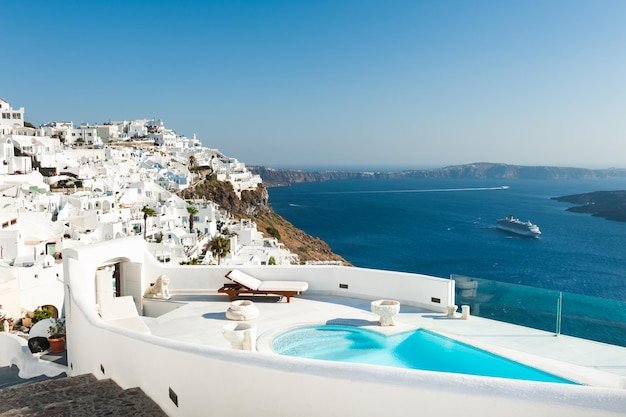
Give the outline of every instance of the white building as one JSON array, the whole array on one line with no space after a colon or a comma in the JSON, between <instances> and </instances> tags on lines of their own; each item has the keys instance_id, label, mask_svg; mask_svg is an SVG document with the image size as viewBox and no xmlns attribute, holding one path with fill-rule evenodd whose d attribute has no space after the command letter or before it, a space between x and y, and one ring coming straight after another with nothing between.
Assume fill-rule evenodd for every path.
<instances>
[{"instance_id":1,"label":"white building","mask_svg":"<svg viewBox=\"0 0 626 417\"><path fill-rule=\"evenodd\" d=\"M7 100L0 98L0 134L7 134L12 133L14 129L24 128L24 108L13 109Z\"/></svg>"},{"instance_id":2,"label":"white building","mask_svg":"<svg viewBox=\"0 0 626 417\"><path fill-rule=\"evenodd\" d=\"M306 293L287 302L255 302L260 316L249 322L228 321L223 313L231 305L226 296L217 293L230 269L218 266L173 266L161 264L146 252L145 243L139 237L64 250L68 369L69 375L94 374L98 379L110 378L123 388L139 387L170 416L279 415L319 416L324 415L398 415L421 413L441 415L522 416L619 416L626 408L626 393L623 375L603 371L602 363L625 363L624 348L560 336L476 317L466 320L446 315L445 306L454 303L454 281L414 274L333 266L282 266L247 268L242 270L262 281L304 281L310 285ZM307 323L335 323L343 320L385 335L424 328L468 344L477 344L496 353L582 383L578 385L528 381L444 372L306 359L275 354L271 346L276 335ZM396 326L380 327L369 307L371 300L398 300L402 304ZM172 300L143 298L144 291L163 274L167 274ZM239 330L248 343L247 352L233 348L222 333ZM100 281L98 271L108 268L114 272Z\"/></svg>"},{"instance_id":3,"label":"white building","mask_svg":"<svg viewBox=\"0 0 626 417\"><path fill-rule=\"evenodd\" d=\"M50 122L46 124L42 125L40 129L44 135L59 139L65 141L66 138L69 131L74 129L73 122L62 122L56 121L54 122Z\"/></svg>"},{"instance_id":4,"label":"white building","mask_svg":"<svg viewBox=\"0 0 626 417\"><path fill-rule=\"evenodd\" d=\"M265 238L263 234L258 231L256 223L250 220L243 220L230 222L226 226L231 234L230 239L230 251L225 258L220 261L221 265L240 266L285 265L297 264L298 260L297 255L293 254L274 238Z\"/></svg>"},{"instance_id":5,"label":"white building","mask_svg":"<svg viewBox=\"0 0 626 417\"><path fill-rule=\"evenodd\" d=\"M77 128L69 129L66 134L65 140L67 145L76 145L80 146L85 145L92 145L95 143L100 143L102 142L98 135L98 129L94 127L90 126L86 124L82 124Z\"/></svg>"}]
</instances>

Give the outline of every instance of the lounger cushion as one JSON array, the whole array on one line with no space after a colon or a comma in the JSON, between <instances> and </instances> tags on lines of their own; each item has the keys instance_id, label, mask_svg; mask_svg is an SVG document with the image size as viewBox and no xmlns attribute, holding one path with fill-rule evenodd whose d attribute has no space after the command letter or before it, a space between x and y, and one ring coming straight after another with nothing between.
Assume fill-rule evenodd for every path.
<instances>
[{"instance_id":1,"label":"lounger cushion","mask_svg":"<svg viewBox=\"0 0 626 417\"><path fill-rule=\"evenodd\" d=\"M226 284L217 291L220 293L227 293L232 302L240 293L253 294L272 294L285 296L289 302L291 296L300 294L308 289L308 283L303 281L262 281L247 274L241 271L233 270L228 272L225 276L235 284Z\"/></svg>"},{"instance_id":2,"label":"lounger cushion","mask_svg":"<svg viewBox=\"0 0 626 417\"><path fill-rule=\"evenodd\" d=\"M262 283L263 282L243 272L238 270L232 270L225 276L228 278L252 290L257 290Z\"/></svg>"},{"instance_id":3,"label":"lounger cushion","mask_svg":"<svg viewBox=\"0 0 626 417\"><path fill-rule=\"evenodd\" d=\"M308 289L308 283L301 281L263 281L260 285L257 290L262 291L268 292L275 291L297 291L302 292Z\"/></svg>"}]
</instances>

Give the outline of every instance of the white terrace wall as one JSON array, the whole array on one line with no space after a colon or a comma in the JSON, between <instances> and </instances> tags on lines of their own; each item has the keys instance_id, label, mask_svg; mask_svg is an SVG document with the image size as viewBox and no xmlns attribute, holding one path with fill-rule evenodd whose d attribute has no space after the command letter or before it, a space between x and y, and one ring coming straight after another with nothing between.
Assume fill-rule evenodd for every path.
<instances>
[{"instance_id":1,"label":"white terrace wall","mask_svg":"<svg viewBox=\"0 0 626 417\"><path fill-rule=\"evenodd\" d=\"M2 313L8 317L16 320L21 317L21 302L19 290L19 281L17 277L6 273L6 272L11 271L7 268L0 268L0 305L2 308Z\"/></svg>"},{"instance_id":2,"label":"white terrace wall","mask_svg":"<svg viewBox=\"0 0 626 417\"><path fill-rule=\"evenodd\" d=\"M38 264L28 268L16 268L18 274L20 285L20 297L22 307L28 310L33 310L42 305L54 305L58 310L59 314L63 313L64 294L62 268L62 264L55 264L50 267L44 267Z\"/></svg>"},{"instance_id":3,"label":"white terrace wall","mask_svg":"<svg viewBox=\"0 0 626 417\"><path fill-rule=\"evenodd\" d=\"M32 311L43 305L54 305L62 314L64 295L61 264L56 264L51 267L44 267L40 265L35 265L31 267L0 267L0 305L4 305L5 314L15 319L21 318L21 309Z\"/></svg>"},{"instance_id":4,"label":"white terrace wall","mask_svg":"<svg viewBox=\"0 0 626 417\"><path fill-rule=\"evenodd\" d=\"M327 265L276 265L256 268L244 267L236 268L262 280L285 281L290 280L305 281L310 284L307 292L370 299L391 298L406 304L441 312L446 311L446 305L454 305L454 281L424 275L350 267ZM222 266L189 266L185 267L165 265L148 256L143 268L149 282L154 282L159 275L166 274L170 279L170 291L175 294L213 293L225 283L229 281L223 276L234 267Z\"/></svg>"},{"instance_id":5,"label":"white terrace wall","mask_svg":"<svg viewBox=\"0 0 626 417\"><path fill-rule=\"evenodd\" d=\"M80 344L69 341L68 352L77 349L89 349L88 362L80 364L70 357L75 372L91 372L99 378L111 378L124 388L139 387L171 416L292 416L313 417L326 416L431 415L445 416L464 415L471 409L486 417L517 416L616 416L626 403L623 391L553 384L538 387L538 383L426 372L309 360L183 344L149 336L139 336L121 329L106 326L94 327L83 321L85 335L80 336ZM176 397L177 405L169 398Z\"/></svg>"},{"instance_id":6,"label":"white terrace wall","mask_svg":"<svg viewBox=\"0 0 626 417\"><path fill-rule=\"evenodd\" d=\"M301 416L306 417L360 415L464 415L471 411L486 417L515 416L617 416L626 408L626 393L621 390L510 380L331 362L286 357L258 352L246 352L174 341L150 335L141 335L125 329L105 324L95 310L95 268L114 259L150 263L144 258L145 244L141 239L129 238L63 251L66 285L66 321L68 328L68 362L72 375L91 373L100 378L111 378L124 388L140 387L171 416ZM312 290L325 291L328 283L348 282L348 290L369 295L369 290L359 287L358 279L375 277L359 269L314 267L302 269L302 274L291 268L263 267L246 271L260 278L301 279L311 278ZM168 269L172 281L187 287L199 282L214 288L225 269L209 267L181 267ZM383 277L406 284L404 274L390 274L380 271ZM159 273L152 265L145 265L146 275ZM372 291L383 291L392 285L383 285ZM391 296L407 297L389 290ZM409 285L407 292L417 290Z\"/></svg>"}]
</instances>

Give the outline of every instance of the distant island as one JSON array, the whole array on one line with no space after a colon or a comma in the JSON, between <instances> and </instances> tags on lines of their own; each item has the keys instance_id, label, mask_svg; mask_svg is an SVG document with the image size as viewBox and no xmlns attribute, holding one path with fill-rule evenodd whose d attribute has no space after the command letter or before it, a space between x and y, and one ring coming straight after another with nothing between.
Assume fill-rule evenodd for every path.
<instances>
[{"instance_id":1,"label":"distant island","mask_svg":"<svg viewBox=\"0 0 626 417\"><path fill-rule=\"evenodd\" d=\"M288 186L295 183L310 182L317 182L333 180L383 178L384 179L394 178L457 179L500 179L504 180L527 179L588 179L614 177L626 177L626 169L613 168L605 169L591 169L567 167L537 166L524 166L495 163L481 162L430 169L381 172L364 171L360 172L340 171L310 171L290 169L278 169L262 166L248 166L249 170L262 178L264 184L269 187Z\"/></svg>"},{"instance_id":2,"label":"distant island","mask_svg":"<svg viewBox=\"0 0 626 417\"><path fill-rule=\"evenodd\" d=\"M602 191L557 197L551 199L563 202L573 203L579 205L568 208L568 211L580 213L589 213L595 216L604 218L610 220L626 222L626 190L620 190L616 191Z\"/></svg>"}]
</instances>

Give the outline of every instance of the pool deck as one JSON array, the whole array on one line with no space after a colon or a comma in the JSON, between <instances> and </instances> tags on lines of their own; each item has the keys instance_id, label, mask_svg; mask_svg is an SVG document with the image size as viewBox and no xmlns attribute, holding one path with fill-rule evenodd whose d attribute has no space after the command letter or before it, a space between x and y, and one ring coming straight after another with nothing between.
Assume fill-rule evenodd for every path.
<instances>
[{"instance_id":1,"label":"pool deck","mask_svg":"<svg viewBox=\"0 0 626 417\"><path fill-rule=\"evenodd\" d=\"M363 327L388 334L422 328L439 333L489 351L586 385L626 389L626 348L543 331L472 316L465 321L458 312L456 318L449 318L443 313L438 313L402 304L395 326L381 327L378 323L378 316L370 311L370 300L307 293L291 299L291 303L277 302L277 297L263 296L250 298L261 313L258 318L246 322L257 326L257 350L263 354L272 354L271 341L275 335L291 327L314 324L347 324ZM175 295L170 301L187 304L156 318L146 317L145 321L154 336L197 344L229 349L231 344L222 336L222 326L236 322L226 319L225 314L230 304L224 295Z\"/></svg>"}]
</instances>

